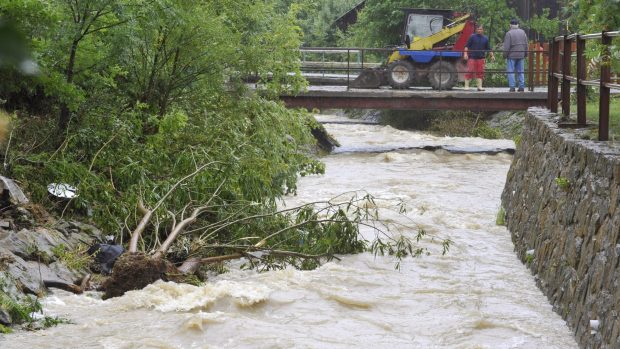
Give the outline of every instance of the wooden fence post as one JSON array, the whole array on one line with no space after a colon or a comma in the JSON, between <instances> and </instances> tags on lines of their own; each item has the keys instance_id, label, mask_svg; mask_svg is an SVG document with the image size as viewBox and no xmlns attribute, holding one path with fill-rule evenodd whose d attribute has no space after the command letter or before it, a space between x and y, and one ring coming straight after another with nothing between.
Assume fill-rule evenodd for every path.
<instances>
[{"instance_id":1,"label":"wooden fence post","mask_svg":"<svg viewBox=\"0 0 620 349\"><path fill-rule=\"evenodd\" d=\"M610 81L611 61L610 46L612 42L612 38L603 31L602 34L601 41L604 46L604 53L601 60L600 87L599 123L599 141L607 141L609 138L609 119L610 97L610 89L607 85Z\"/></svg>"},{"instance_id":2,"label":"wooden fence post","mask_svg":"<svg viewBox=\"0 0 620 349\"><path fill-rule=\"evenodd\" d=\"M535 69L534 60L534 55L533 51L534 46L530 43L528 46L528 51L530 52L527 52L528 56L528 90L533 92L534 88L534 67Z\"/></svg>"},{"instance_id":3,"label":"wooden fence post","mask_svg":"<svg viewBox=\"0 0 620 349\"><path fill-rule=\"evenodd\" d=\"M565 35L563 40L563 44L562 71L563 76L562 81L561 89L562 113L565 117L570 115L570 81L568 78L571 73L571 53L572 55L571 47L572 49L571 41L567 35Z\"/></svg>"},{"instance_id":4,"label":"wooden fence post","mask_svg":"<svg viewBox=\"0 0 620 349\"><path fill-rule=\"evenodd\" d=\"M541 52L542 48L539 42L537 42L535 46L535 61L536 66L535 85L540 87L541 83Z\"/></svg>"},{"instance_id":5,"label":"wooden fence post","mask_svg":"<svg viewBox=\"0 0 620 349\"><path fill-rule=\"evenodd\" d=\"M550 48L550 55L549 59L550 63L550 67L548 77L548 108L551 112L556 113L558 112L558 91L559 79L554 75L558 71L559 55L559 42L552 39L549 44Z\"/></svg>"},{"instance_id":6,"label":"wooden fence post","mask_svg":"<svg viewBox=\"0 0 620 349\"><path fill-rule=\"evenodd\" d=\"M584 52L585 52L585 39L582 38L580 34L576 36L577 65L577 121L579 125L586 125L586 91L587 89L583 82L586 78L586 68Z\"/></svg>"},{"instance_id":7,"label":"wooden fence post","mask_svg":"<svg viewBox=\"0 0 620 349\"><path fill-rule=\"evenodd\" d=\"M543 80L542 85L547 85L549 71L550 69L549 63L550 47L549 43L544 43L543 46L543 68L544 70L542 76Z\"/></svg>"}]
</instances>

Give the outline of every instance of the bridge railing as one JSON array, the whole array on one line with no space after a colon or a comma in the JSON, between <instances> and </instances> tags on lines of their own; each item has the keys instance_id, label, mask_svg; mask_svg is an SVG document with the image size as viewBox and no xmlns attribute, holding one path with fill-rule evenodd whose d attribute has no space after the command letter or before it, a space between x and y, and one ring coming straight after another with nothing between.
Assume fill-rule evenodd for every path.
<instances>
[{"instance_id":1,"label":"bridge railing","mask_svg":"<svg viewBox=\"0 0 620 349\"><path fill-rule=\"evenodd\" d=\"M548 109L557 113L560 100L561 104L562 114L566 116L570 115L571 101L571 86L576 84L577 112L577 126L587 126L586 109L587 87L594 87L599 89L599 107L598 140L603 141L609 140L609 119L611 89L620 89L620 82L617 75L613 84L611 68L613 57L611 53L612 39L620 36L620 31L608 32L595 33L597 34L574 34L556 37L550 41L550 66L548 82ZM588 79L586 48L586 40L600 40L601 50L599 74L599 79ZM576 75L572 75L572 68L574 64L576 69ZM561 95L557 92L560 86Z\"/></svg>"},{"instance_id":2,"label":"bridge railing","mask_svg":"<svg viewBox=\"0 0 620 349\"><path fill-rule=\"evenodd\" d=\"M315 74L327 79L334 79L340 76L345 78L344 82L349 87L351 80L355 79L360 71L369 68L376 68L386 64L387 58L397 48L370 48L348 47L341 48L329 47L315 47L311 48L301 48L302 72ZM549 61L549 52L547 44L531 43L527 51L528 55L525 62L525 72L526 84L529 90L533 91L535 87L547 86L547 81ZM485 68L485 77L492 77L500 74L505 76L507 69ZM456 65L460 81L464 79L464 74L469 72L465 63ZM499 61L504 51L499 50L491 50ZM427 72L431 72L448 73L448 71L440 69L436 70L428 69ZM438 53L445 52L465 52L461 51L452 50L448 51L437 51ZM441 54L439 60L445 59ZM475 52L471 49L469 53Z\"/></svg>"}]
</instances>

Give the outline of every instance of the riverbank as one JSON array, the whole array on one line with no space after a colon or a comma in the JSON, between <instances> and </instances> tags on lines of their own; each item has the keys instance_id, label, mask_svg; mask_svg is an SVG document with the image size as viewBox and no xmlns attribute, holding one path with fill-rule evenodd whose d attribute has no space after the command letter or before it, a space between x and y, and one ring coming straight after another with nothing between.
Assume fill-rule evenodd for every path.
<instances>
[{"instance_id":1,"label":"riverbank","mask_svg":"<svg viewBox=\"0 0 620 349\"><path fill-rule=\"evenodd\" d=\"M502 198L502 203L506 213L506 219L518 256L529 268L556 311L565 319L583 348L620 348L620 321L617 316L620 311L620 295L618 266L620 261L620 148L616 142L601 142L587 140L592 128L578 128L564 127L564 118L541 108L531 108L527 115L522 140L508 175Z\"/></svg>"},{"instance_id":2,"label":"riverbank","mask_svg":"<svg viewBox=\"0 0 620 349\"><path fill-rule=\"evenodd\" d=\"M370 205L379 209L384 222L394 227L394 234L415 238L421 229L426 233L423 244L432 254L403 260L396 271L396 258L365 253L343 256L312 271L300 271L293 268L265 270L261 273L233 268L200 285L193 285L158 282L142 290L129 292L124 296L103 301L94 294L78 296L60 291L43 302L50 315L63 315L76 325L62 325L35 333L18 333L7 336L0 344L3 349L20 349L26 347L45 347L53 337L55 348L83 347L85 336L92 348L163 346L174 349L197 347L256 348L268 346L348 349L372 346L379 349L402 348L524 348L566 349L577 347L571 333L535 285L534 278L515 256L507 228L495 224L500 194L513 156L506 154L453 154L443 150L432 151L413 149L430 145L443 145L455 148L475 147L488 150L515 146L512 141L433 136L426 133L400 130L388 126L350 123L346 119L330 118L325 128L342 144L333 153L320 159L327 165L325 175L312 175L301 178L296 194L285 197L286 207L323 200L362 189L376 197ZM441 242L447 236L453 241L446 255L442 255ZM361 236L373 237L372 230L364 229ZM403 203L404 214L398 213L398 203Z\"/></svg>"},{"instance_id":3,"label":"riverbank","mask_svg":"<svg viewBox=\"0 0 620 349\"><path fill-rule=\"evenodd\" d=\"M93 226L75 221L65 221L49 215L42 207L32 204L20 206L12 205L4 207L0 215L0 332L9 332L10 328L25 329L37 329L53 325L63 320L56 317L44 316L39 300L49 294L46 284L67 288L78 285L89 272L91 258L85 253L89 246L103 238L100 230Z\"/></svg>"},{"instance_id":4,"label":"riverbank","mask_svg":"<svg viewBox=\"0 0 620 349\"><path fill-rule=\"evenodd\" d=\"M523 120L525 112L521 111L507 111L487 113L477 113L466 111L410 111L366 110L329 111L325 113L334 113L344 115L348 117L366 122L373 122L378 124L387 125L403 130L425 131L437 136L460 137L477 137L489 139L510 139L518 142L522 129Z\"/></svg>"}]
</instances>

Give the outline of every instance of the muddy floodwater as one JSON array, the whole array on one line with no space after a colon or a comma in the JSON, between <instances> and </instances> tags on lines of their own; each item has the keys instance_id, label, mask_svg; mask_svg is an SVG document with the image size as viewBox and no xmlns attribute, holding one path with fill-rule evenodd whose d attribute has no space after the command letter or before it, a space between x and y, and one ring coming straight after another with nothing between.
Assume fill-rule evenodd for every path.
<instances>
[{"instance_id":1,"label":"muddy floodwater","mask_svg":"<svg viewBox=\"0 0 620 349\"><path fill-rule=\"evenodd\" d=\"M344 257L312 271L285 270L262 273L235 270L212 279L202 287L160 282L118 298L102 301L96 293L78 296L58 291L43 300L46 313L70 319L72 323L36 332L11 334L0 338L0 348L103 348L107 349L134 348L466 348L555 348L560 349L577 348L571 332L535 284L535 279L514 254L509 232L495 223L503 187L512 156L501 150L514 148L513 141L436 137L421 133L397 130L388 126L356 124L338 116L318 116L343 146L324 158L326 175L301 178L297 196L286 198L285 206L330 198L346 192L371 193L385 221L404 225L398 233L413 237L419 229L424 229L430 239L422 243L432 254L403 261L397 271L392 257L376 257L368 253ZM446 238L453 240L449 253L442 256L440 241ZM399 201L409 208L403 216L393 209ZM363 235L372 238L373 231L364 228ZM432 151L419 149L430 146Z\"/></svg>"}]
</instances>

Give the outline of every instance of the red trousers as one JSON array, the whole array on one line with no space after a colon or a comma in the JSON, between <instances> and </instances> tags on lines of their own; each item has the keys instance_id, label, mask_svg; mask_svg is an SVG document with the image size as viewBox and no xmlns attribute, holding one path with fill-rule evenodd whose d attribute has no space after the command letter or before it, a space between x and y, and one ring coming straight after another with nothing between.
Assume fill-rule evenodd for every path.
<instances>
[{"instance_id":1,"label":"red trousers","mask_svg":"<svg viewBox=\"0 0 620 349\"><path fill-rule=\"evenodd\" d=\"M467 66L468 70L466 74L465 75L465 79L469 80L474 78L478 78L483 79L484 77L485 61L484 57L483 59L469 59L467 62Z\"/></svg>"}]
</instances>

